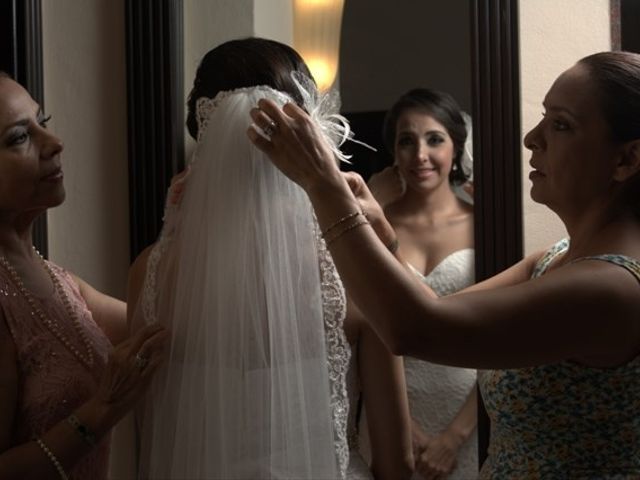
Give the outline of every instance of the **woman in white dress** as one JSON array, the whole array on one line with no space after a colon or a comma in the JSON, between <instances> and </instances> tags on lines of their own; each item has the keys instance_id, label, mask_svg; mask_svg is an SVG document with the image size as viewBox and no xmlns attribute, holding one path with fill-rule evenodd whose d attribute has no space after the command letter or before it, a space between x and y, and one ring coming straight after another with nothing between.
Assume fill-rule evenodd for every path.
<instances>
[{"instance_id":1,"label":"woman in white dress","mask_svg":"<svg viewBox=\"0 0 640 480\"><path fill-rule=\"evenodd\" d=\"M305 191L281 174L246 137L250 110L259 98L268 97L280 105L293 100L315 116L339 156L336 139L345 135L345 126L335 123L326 113L329 106L321 103L304 62L290 47L268 40L250 38L225 43L206 54L198 70L189 101L188 129L198 142L180 205L168 208L164 228L157 242L136 260L130 275L129 302L133 329L156 321L168 327L173 334L168 367L160 372L138 416L140 424L139 478L242 479L344 479L348 462L346 431L348 404L345 382L350 353L342 327L346 309L345 292L319 232ZM268 137L274 132L267 126L261 133Z\"/></svg>"},{"instance_id":2,"label":"woman in white dress","mask_svg":"<svg viewBox=\"0 0 640 480\"><path fill-rule=\"evenodd\" d=\"M449 295L474 283L473 206L460 198L464 192L459 188L468 180L471 170L469 137L463 114L453 98L444 92L421 88L406 92L391 108L386 116L383 133L386 146L394 156L394 165L371 179L369 184L376 198L385 204L385 214L397 233L400 254L417 277L439 296ZM443 366L405 356L406 381L413 426L412 433L416 463L416 478L436 478L463 479L475 478L478 473L477 438L475 432L477 391L475 370Z\"/></svg>"}]
</instances>

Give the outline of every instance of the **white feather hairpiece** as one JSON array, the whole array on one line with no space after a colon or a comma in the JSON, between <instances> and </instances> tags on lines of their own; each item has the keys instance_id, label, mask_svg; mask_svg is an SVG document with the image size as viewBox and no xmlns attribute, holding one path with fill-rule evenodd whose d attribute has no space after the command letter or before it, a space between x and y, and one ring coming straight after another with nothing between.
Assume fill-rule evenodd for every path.
<instances>
[{"instance_id":1,"label":"white feather hairpiece","mask_svg":"<svg viewBox=\"0 0 640 480\"><path fill-rule=\"evenodd\" d=\"M339 94L335 89L325 93L319 93L315 84L309 77L299 72L292 72L291 76L301 95L304 107L308 114L319 126L325 137L329 142L333 152L340 161L350 164L351 155L344 154L339 148L347 141L356 143L376 152L375 148L363 142L356 140L347 119L338 113L340 109L340 99Z\"/></svg>"}]
</instances>

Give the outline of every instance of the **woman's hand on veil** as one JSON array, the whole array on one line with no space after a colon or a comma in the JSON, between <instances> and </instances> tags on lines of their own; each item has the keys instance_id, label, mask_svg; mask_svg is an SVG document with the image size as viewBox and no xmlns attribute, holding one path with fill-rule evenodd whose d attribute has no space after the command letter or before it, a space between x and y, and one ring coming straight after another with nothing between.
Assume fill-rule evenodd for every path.
<instances>
[{"instance_id":1,"label":"woman's hand on veil","mask_svg":"<svg viewBox=\"0 0 640 480\"><path fill-rule=\"evenodd\" d=\"M317 124L311 119L307 113L295 104L288 103L281 109L272 100L262 99L258 103L258 108L251 109L251 116L255 124L248 128L248 135L252 142L269 157L277 168L307 191L334 186L342 186L342 181L335 157L328 143Z\"/></svg>"},{"instance_id":2,"label":"woman's hand on veil","mask_svg":"<svg viewBox=\"0 0 640 480\"><path fill-rule=\"evenodd\" d=\"M165 358L165 347L169 336L165 328L157 325L150 325L141 329L134 335L114 348L110 355L96 394L90 402L102 413L107 424L114 423L131 410L146 391L154 374Z\"/></svg>"}]
</instances>

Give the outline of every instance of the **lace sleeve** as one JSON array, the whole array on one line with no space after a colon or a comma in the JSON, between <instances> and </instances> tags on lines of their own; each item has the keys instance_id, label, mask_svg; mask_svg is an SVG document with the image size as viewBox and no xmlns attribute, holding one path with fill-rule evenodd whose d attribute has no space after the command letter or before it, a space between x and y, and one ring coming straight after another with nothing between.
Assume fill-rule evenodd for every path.
<instances>
[{"instance_id":1,"label":"lace sleeve","mask_svg":"<svg viewBox=\"0 0 640 480\"><path fill-rule=\"evenodd\" d=\"M344 288L331 256L321 235L319 226L314 215L314 228L318 255L321 280L321 289L329 378L336 453L341 477L345 478L349 462L349 451L347 437L348 405L348 398L346 386L346 377L351 355L351 351L343 327L346 311L346 296Z\"/></svg>"}]
</instances>

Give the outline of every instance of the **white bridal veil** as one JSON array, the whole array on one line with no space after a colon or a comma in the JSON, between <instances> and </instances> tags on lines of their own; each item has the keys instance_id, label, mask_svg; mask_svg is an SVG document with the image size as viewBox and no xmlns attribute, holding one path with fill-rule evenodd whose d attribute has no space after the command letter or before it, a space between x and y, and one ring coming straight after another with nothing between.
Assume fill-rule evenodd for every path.
<instances>
[{"instance_id":1,"label":"white bridal veil","mask_svg":"<svg viewBox=\"0 0 640 480\"><path fill-rule=\"evenodd\" d=\"M282 106L289 98L265 86L220 93L215 99L199 99L197 108L200 133L183 200L171 227L166 227L150 256L138 314L147 322L158 321L168 326L172 335L169 361L155 379L147 399L141 429L140 478L205 479L339 479L344 462L337 453L345 435L337 431L346 419L346 396L343 378L349 354L341 329L344 312L344 292L337 276L322 277L322 251L319 247L311 205L304 191L279 172L245 135L250 122L249 110L262 98L271 98ZM327 337L326 324L333 322L335 331ZM321 287L321 280L330 287L328 295ZM327 359L342 357L336 364Z\"/></svg>"}]
</instances>

